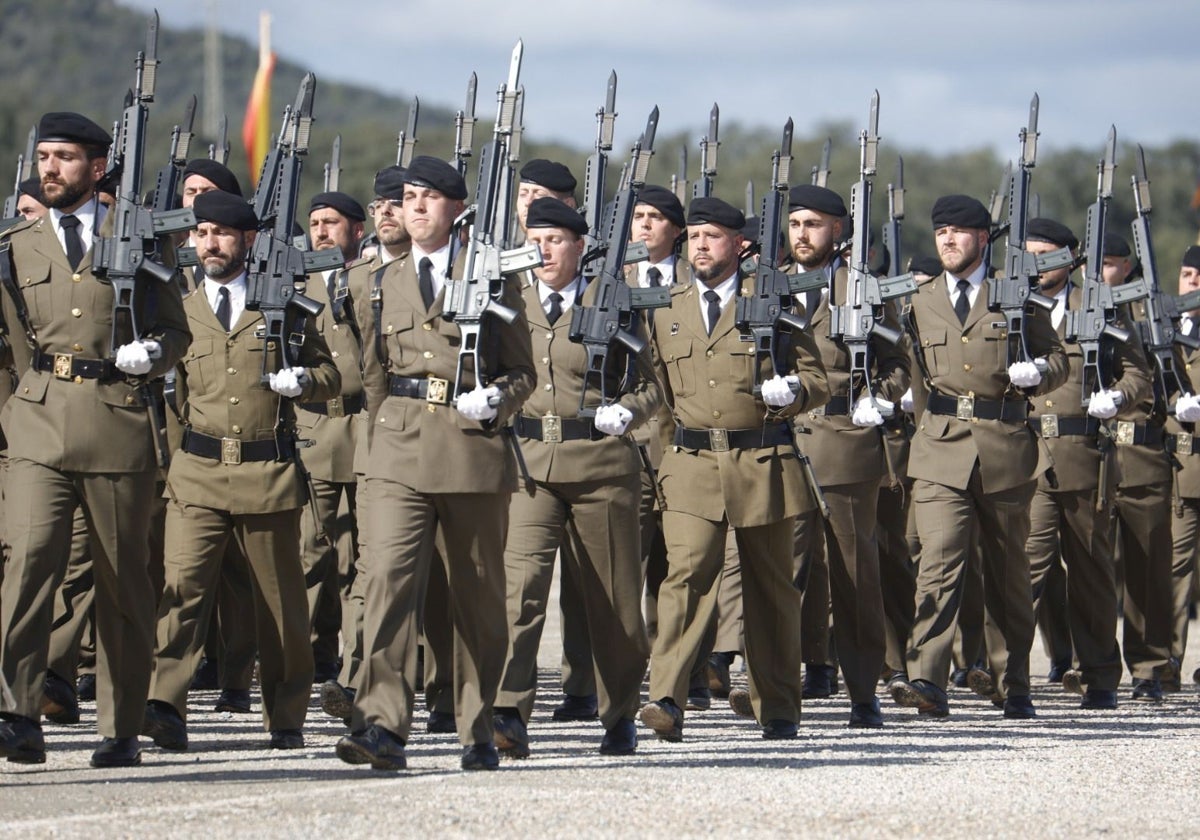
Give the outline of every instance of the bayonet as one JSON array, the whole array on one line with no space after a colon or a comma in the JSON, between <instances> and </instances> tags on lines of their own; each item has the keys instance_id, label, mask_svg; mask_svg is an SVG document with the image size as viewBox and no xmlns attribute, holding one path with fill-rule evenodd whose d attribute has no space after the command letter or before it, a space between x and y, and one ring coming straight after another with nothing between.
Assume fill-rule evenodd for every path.
<instances>
[{"instance_id":1,"label":"bayonet","mask_svg":"<svg viewBox=\"0 0 1200 840\"><path fill-rule=\"evenodd\" d=\"M414 96L409 108L406 128L398 134L396 165L407 168L411 161L417 140L417 128L419 116L419 98Z\"/></svg>"},{"instance_id":2,"label":"bayonet","mask_svg":"<svg viewBox=\"0 0 1200 840\"><path fill-rule=\"evenodd\" d=\"M227 164L230 148L230 144L228 138L228 120L227 115L222 114L219 124L218 141L214 144L210 144L209 149L209 159L214 160L223 165Z\"/></svg>"},{"instance_id":3,"label":"bayonet","mask_svg":"<svg viewBox=\"0 0 1200 840\"><path fill-rule=\"evenodd\" d=\"M464 110L457 111L455 121L455 161L458 172L465 179L469 166L469 160L472 154L474 129L477 121L475 114L477 89L477 75L472 72L468 84Z\"/></svg>"},{"instance_id":4,"label":"bayonet","mask_svg":"<svg viewBox=\"0 0 1200 840\"><path fill-rule=\"evenodd\" d=\"M337 133L333 141L330 160L324 165L323 182L323 191L327 192L339 190L341 167L340 157L341 135Z\"/></svg>"},{"instance_id":5,"label":"bayonet","mask_svg":"<svg viewBox=\"0 0 1200 840\"><path fill-rule=\"evenodd\" d=\"M693 187L693 198L711 196L713 192L713 183L718 171L719 131L719 104L714 103L710 112L710 117L708 134L703 137L700 142L700 177Z\"/></svg>"},{"instance_id":6,"label":"bayonet","mask_svg":"<svg viewBox=\"0 0 1200 840\"><path fill-rule=\"evenodd\" d=\"M898 276L901 272L901 244L900 237L901 223L905 215L904 202L905 195L903 161L903 157L898 155L894 181L888 184L888 221L883 228L883 243L888 255L888 263L885 267L887 276Z\"/></svg>"},{"instance_id":7,"label":"bayonet","mask_svg":"<svg viewBox=\"0 0 1200 840\"><path fill-rule=\"evenodd\" d=\"M758 215L758 211L756 207L755 192L754 183L752 179L747 181L745 192L745 207L744 214L747 218Z\"/></svg>"},{"instance_id":8,"label":"bayonet","mask_svg":"<svg viewBox=\"0 0 1200 840\"><path fill-rule=\"evenodd\" d=\"M685 207L689 199L688 184L688 156L686 143L681 146L677 174L671 175L670 187L672 191L679 200Z\"/></svg>"},{"instance_id":9,"label":"bayonet","mask_svg":"<svg viewBox=\"0 0 1200 840\"><path fill-rule=\"evenodd\" d=\"M827 138L823 144L819 164L811 169L811 183L817 186L826 187L830 171L831 138Z\"/></svg>"}]
</instances>

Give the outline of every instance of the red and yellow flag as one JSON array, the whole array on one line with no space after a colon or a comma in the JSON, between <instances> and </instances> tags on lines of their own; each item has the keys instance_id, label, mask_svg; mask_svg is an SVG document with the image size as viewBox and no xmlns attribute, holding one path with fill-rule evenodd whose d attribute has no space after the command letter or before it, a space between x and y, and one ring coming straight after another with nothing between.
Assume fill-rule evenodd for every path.
<instances>
[{"instance_id":1,"label":"red and yellow flag","mask_svg":"<svg viewBox=\"0 0 1200 840\"><path fill-rule=\"evenodd\" d=\"M248 101L243 124L242 137L252 181L257 184L263 162L267 154L270 135L270 84L277 57L270 49L270 15L264 11L260 18L260 40L259 63Z\"/></svg>"}]
</instances>

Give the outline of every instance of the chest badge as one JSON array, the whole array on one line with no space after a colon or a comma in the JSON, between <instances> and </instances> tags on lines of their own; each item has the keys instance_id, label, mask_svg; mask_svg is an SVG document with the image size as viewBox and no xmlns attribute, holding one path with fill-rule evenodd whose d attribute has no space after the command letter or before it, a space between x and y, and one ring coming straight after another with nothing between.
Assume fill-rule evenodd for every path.
<instances>
[{"instance_id":1,"label":"chest badge","mask_svg":"<svg viewBox=\"0 0 1200 840\"><path fill-rule=\"evenodd\" d=\"M671 336L675 336L679 334L680 328L680 323L672 323L669 333Z\"/></svg>"}]
</instances>

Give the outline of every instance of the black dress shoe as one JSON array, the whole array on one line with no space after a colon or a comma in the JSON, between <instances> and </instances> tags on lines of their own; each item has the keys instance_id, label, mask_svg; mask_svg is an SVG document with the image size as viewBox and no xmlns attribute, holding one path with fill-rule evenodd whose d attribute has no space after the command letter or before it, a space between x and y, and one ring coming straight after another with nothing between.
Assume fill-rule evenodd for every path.
<instances>
[{"instance_id":1,"label":"black dress shoe","mask_svg":"<svg viewBox=\"0 0 1200 840\"><path fill-rule=\"evenodd\" d=\"M870 701L852 704L848 726L852 728L880 728L884 725L878 700L873 697Z\"/></svg>"},{"instance_id":2,"label":"black dress shoe","mask_svg":"<svg viewBox=\"0 0 1200 840\"><path fill-rule=\"evenodd\" d=\"M1007 719L1025 720L1036 718L1036 712L1029 696L1025 695L1010 695L1003 701L1003 716Z\"/></svg>"},{"instance_id":3,"label":"black dress shoe","mask_svg":"<svg viewBox=\"0 0 1200 840\"><path fill-rule=\"evenodd\" d=\"M738 688L731 690L728 699L731 710L740 717L751 719L757 719L753 707L750 692L746 689Z\"/></svg>"},{"instance_id":4,"label":"black dress shoe","mask_svg":"<svg viewBox=\"0 0 1200 840\"><path fill-rule=\"evenodd\" d=\"M220 694L215 704L214 711L242 714L247 714L251 712L251 700L249 690L235 689L223 689Z\"/></svg>"},{"instance_id":5,"label":"black dress shoe","mask_svg":"<svg viewBox=\"0 0 1200 840\"><path fill-rule=\"evenodd\" d=\"M499 757L495 745L491 742L482 742L471 745L464 750L461 761L461 768L466 771L493 771L499 768Z\"/></svg>"},{"instance_id":6,"label":"black dress shoe","mask_svg":"<svg viewBox=\"0 0 1200 840\"><path fill-rule=\"evenodd\" d=\"M1117 692L1113 690L1097 689L1088 688L1080 704L1080 709L1101 710L1115 710L1118 705L1118 699Z\"/></svg>"},{"instance_id":7,"label":"black dress shoe","mask_svg":"<svg viewBox=\"0 0 1200 840\"><path fill-rule=\"evenodd\" d=\"M157 747L174 751L186 751L188 746L186 723L173 707L162 701L150 700L146 706L141 734L151 738Z\"/></svg>"},{"instance_id":8,"label":"black dress shoe","mask_svg":"<svg viewBox=\"0 0 1200 840\"><path fill-rule=\"evenodd\" d=\"M280 730L272 730L270 734L269 749L286 750L302 749L304 746L304 739L301 730L297 729L282 729Z\"/></svg>"},{"instance_id":9,"label":"black dress shoe","mask_svg":"<svg viewBox=\"0 0 1200 840\"><path fill-rule=\"evenodd\" d=\"M682 742L683 713L670 698L665 698L658 701L651 702L642 707L640 714L641 721L652 730L659 739L670 742Z\"/></svg>"},{"instance_id":10,"label":"black dress shoe","mask_svg":"<svg viewBox=\"0 0 1200 840\"><path fill-rule=\"evenodd\" d=\"M978 696L988 699L994 698L996 691L996 685L991 671L983 665L974 665L967 672L967 687Z\"/></svg>"},{"instance_id":11,"label":"black dress shoe","mask_svg":"<svg viewBox=\"0 0 1200 840\"><path fill-rule=\"evenodd\" d=\"M78 700L74 686L51 671L46 671L43 689L42 714L49 720L57 724L70 725L79 723L80 719Z\"/></svg>"},{"instance_id":12,"label":"black dress shoe","mask_svg":"<svg viewBox=\"0 0 1200 840\"><path fill-rule=\"evenodd\" d=\"M951 674L948 682L958 688L968 688L968 669L964 668L954 668Z\"/></svg>"},{"instance_id":13,"label":"black dress shoe","mask_svg":"<svg viewBox=\"0 0 1200 840\"><path fill-rule=\"evenodd\" d=\"M1193 682L1200 685L1200 668L1197 668L1193 674Z\"/></svg>"},{"instance_id":14,"label":"black dress shoe","mask_svg":"<svg viewBox=\"0 0 1200 840\"><path fill-rule=\"evenodd\" d=\"M730 667L735 654L726 652L719 652L711 655L709 659L707 669L708 687L713 696L719 698L727 698L731 689Z\"/></svg>"},{"instance_id":15,"label":"black dress shoe","mask_svg":"<svg viewBox=\"0 0 1200 840\"><path fill-rule=\"evenodd\" d=\"M0 755L12 763L29 764L41 764L45 762L45 747L42 729L37 722L25 717L11 714L0 715Z\"/></svg>"},{"instance_id":16,"label":"black dress shoe","mask_svg":"<svg viewBox=\"0 0 1200 840\"><path fill-rule=\"evenodd\" d=\"M427 732L434 734L453 734L457 732L456 720L453 713L442 712L434 710L430 711L427 723Z\"/></svg>"},{"instance_id":17,"label":"black dress shoe","mask_svg":"<svg viewBox=\"0 0 1200 840\"><path fill-rule=\"evenodd\" d=\"M600 754L610 756L626 756L635 754L638 742L636 726L633 720L623 718L606 731L599 748Z\"/></svg>"},{"instance_id":18,"label":"black dress shoe","mask_svg":"<svg viewBox=\"0 0 1200 840\"><path fill-rule=\"evenodd\" d=\"M691 686L688 691L685 708L692 711L706 711L711 708L712 700L712 693L707 685Z\"/></svg>"},{"instance_id":19,"label":"black dress shoe","mask_svg":"<svg viewBox=\"0 0 1200 840\"><path fill-rule=\"evenodd\" d=\"M796 738L798 734L798 726L795 722L781 719L771 719L762 727L762 738L769 740L783 740Z\"/></svg>"},{"instance_id":20,"label":"black dress shoe","mask_svg":"<svg viewBox=\"0 0 1200 840\"><path fill-rule=\"evenodd\" d=\"M494 745L506 758L519 759L529 758L530 753L527 729L517 710L507 708L502 710L496 710L493 717L494 737Z\"/></svg>"},{"instance_id":21,"label":"black dress shoe","mask_svg":"<svg viewBox=\"0 0 1200 840\"><path fill-rule=\"evenodd\" d=\"M194 675L190 686L190 690L214 690L218 689L218 663L214 660L203 658Z\"/></svg>"},{"instance_id":22,"label":"black dress shoe","mask_svg":"<svg viewBox=\"0 0 1200 840\"><path fill-rule=\"evenodd\" d=\"M328 681L337 679L340 672L340 666L336 660L331 662L321 662L315 663L314 670L313 684L322 684Z\"/></svg>"},{"instance_id":23,"label":"black dress shoe","mask_svg":"<svg viewBox=\"0 0 1200 840\"><path fill-rule=\"evenodd\" d=\"M1161 702L1165 700L1161 685L1158 679L1133 679L1132 700L1152 702Z\"/></svg>"},{"instance_id":24,"label":"black dress shoe","mask_svg":"<svg viewBox=\"0 0 1200 840\"><path fill-rule=\"evenodd\" d=\"M1052 663L1050 670L1047 675L1047 681L1051 683L1061 683L1064 675L1067 671L1071 669L1071 661L1063 661L1061 662Z\"/></svg>"},{"instance_id":25,"label":"black dress shoe","mask_svg":"<svg viewBox=\"0 0 1200 840\"><path fill-rule=\"evenodd\" d=\"M919 715L936 718L945 718L949 716L948 699L945 692L937 686L925 680L918 679L913 681L896 682L892 690L892 698L898 705L917 708Z\"/></svg>"},{"instance_id":26,"label":"black dress shoe","mask_svg":"<svg viewBox=\"0 0 1200 840\"><path fill-rule=\"evenodd\" d=\"M342 686L335 680L328 680L322 684L320 691L320 701L322 710L332 717L344 720L352 716L355 691Z\"/></svg>"},{"instance_id":27,"label":"black dress shoe","mask_svg":"<svg viewBox=\"0 0 1200 840\"><path fill-rule=\"evenodd\" d=\"M1160 680L1162 690L1166 693L1177 693L1182 690L1181 679L1181 663L1177 658L1171 657L1163 670Z\"/></svg>"},{"instance_id":28,"label":"black dress shoe","mask_svg":"<svg viewBox=\"0 0 1200 840\"><path fill-rule=\"evenodd\" d=\"M578 696L566 694L561 704L553 710L552 719L560 722L593 720L598 718L598 697L594 694Z\"/></svg>"},{"instance_id":29,"label":"black dress shoe","mask_svg":"<svg viewBox=\"0 0 1200 840\"><path fill-rule=\"evenodd\" d=\"M93 674L83 674L78 678L76 695L79 701L94 702L96 699L96 676Z\"/></svg>"},{"instance_id":30,"label":"black dress shoe","mask_svg":"<svg viewBox=\"0 0 1200 840\"><path fill-rule=\"evenodd\" d=\"M837 670L834 666L822 664L806 664L802 687L802 699L827 699L837 692Z\"/></svg>"},{"instance_id":31,"label":"black dress shoe","mask_svg":"<svg viewBox=\"0 0 1200 840\"><path fill-rule=\"evenodd\" d=\"M101 744L91 756L90 765L94 768L115 768L139 766L141 762L141 753L137 737L115 738L107 737L102 740Z\"/></svg>"},{"instance_id":32,"label":"black dress shoe","mask_svg":"<svg viewBox=\"0 0 1200 840\"><path fill-rule=\"evenodd\" d=\"M405 743L398 735L376 724L371 724L361 733L343 736L338 742L335 748L338 758L349 764L369 764L374 770L401 770L406 768Z\"/></svg>"}]
</instances>

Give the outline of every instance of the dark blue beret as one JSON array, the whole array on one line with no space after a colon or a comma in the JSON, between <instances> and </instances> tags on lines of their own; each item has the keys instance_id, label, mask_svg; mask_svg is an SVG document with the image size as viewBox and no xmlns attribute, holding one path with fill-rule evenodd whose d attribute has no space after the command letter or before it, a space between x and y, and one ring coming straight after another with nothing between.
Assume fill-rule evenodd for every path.
<instances>
[{"instance_id":1,"label":"dark blue beret","mask_svg":"<svg viewBox=\"0 0 1200 840\"><path fill-rule=\"evenodd\" d=\"M257 229L258 221L251 205L241 196L218 190L203 193L197 196L193 205L193 212L198 222L206 221L237 230L247 231Z\"/></svg>"},{"instance_id":2,"label":"dark blue beret","mask_svg":"<svg viewBox=\"0 0 1200 840\"><path fill-rule=\"evenodd\" d=\"M112 138L103 128L83 115L72 112L49 112L42 116L38 126L37 142L67 142L106 148L112 144Z\"/></svg>"},{"instance_id":3,"label":"dark blue beret","mask_svg":"<svg viewBox=\"0 0 1200 840\"><path fill-rule=\"evenodd\" d=\"M740 233L741 229L745 226L745 217L741 211L721 199L714 197L701 197L693 200L690 205L687 220L688 225L714 224L719 225Z\"/></svg>"},{"instance_id":4,"label":"dark blue beret","mask_svg":"<svg viewBox=\"0 0 1200 840\"><path fill-rule=\"evenodd\" d=\"M418 156L411 161L403 176L404 183L435 190L451 200L464 200L468 195L465 182L455 167L444 161L430 156Z\"/></svg>"},{"instance_id":5,"label":"dark blue beret","mask_svg":"<svg viewBox=\"0 0 1200 840\"><path fill-rule=\"evenodd\" d=\"M550 190L561 193L572 193L577 185L577 181L568 168L563 164L545 159L533 159L524 165L519 172L520 180L542 186Z\"/></svg>"},{"instance_id":6,"label":"dark blue beret","mask_svg":"<svg viewBox=\"0 0 1200 840\"><path fill-rule=\"evenodd\" d=\"M351 196L343 192L336 191L318 193L311 199L309 213L322 208L329 208L336 211L348 219L361 222L365 220L365 211L361 204Z\"/></svg>"},{"instance_id":7,"label":"dark blue beret","mask_svg":"<svg viewBox=\"0 0 1200 840\"><path fill-rule=\"evenodd\" d=\"M932 225L935 230L942 227L949 226L988 230L991 224L990 213L980 201L970 196L956 194L939 197L933 207L931 215Z\"/></svg>"},{"instance_id":8,"label":"dark blue beret","mask_svg":"<svg viewBox=\"0 0 1200 840\"><path fill-rule=\"evenodd\" d=\"M588 224L578 211L570 207L562 201L556 198L547 196L536 199L529 205L526 223L527 229L552 227L568 229L580 237L588 233Z\"/></svg>"},{"instance_id":9,"label":"dark blue beret","mask_svg":"<svg viewBox=\"0 0 1200 840\"><path fill-rule=\"evenodd\" d=\"M667 188L657 185L648 184L641 188L638 195L638 203L650 205L661 212L669 221L677 227L682 228L686 226L685 216L683 207L677 196Z\"/></svg>"}]
</instances>

